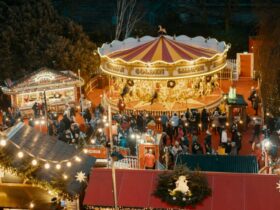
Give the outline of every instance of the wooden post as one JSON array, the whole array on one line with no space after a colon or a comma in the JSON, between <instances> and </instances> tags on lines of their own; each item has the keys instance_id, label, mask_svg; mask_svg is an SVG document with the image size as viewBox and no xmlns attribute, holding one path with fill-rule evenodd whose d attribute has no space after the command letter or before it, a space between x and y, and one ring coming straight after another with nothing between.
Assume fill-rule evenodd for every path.
<instances>
[{"instance_id":1,"label":"wooden post","mask_svg":"<svg viewBox=\"0 0 280 210\"><path fill-rule=\"evenodd\" d=\"M118 209L117 199L116 184L116 178L115 171L114 160L111 156L111 153L110 155L111 162L112 176L113 188L114 204L115 209ZM110 153L114 152L113 151L113 146L112 129L112 119L111 106L109 102L108 105L108 114L109 128L109 132L110 148Z\"/></svg>"}]
</instances>

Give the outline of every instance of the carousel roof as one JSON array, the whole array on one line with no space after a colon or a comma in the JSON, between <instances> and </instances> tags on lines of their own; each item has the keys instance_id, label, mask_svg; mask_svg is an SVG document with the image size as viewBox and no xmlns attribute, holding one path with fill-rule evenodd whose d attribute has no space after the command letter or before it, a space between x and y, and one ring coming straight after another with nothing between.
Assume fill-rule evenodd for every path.
<instances>
[{"instance_id":1,"label":"carousel roof","mask_svg":"<svg viewBox=\"0 0 280 210\"><path fill-rule=\"evenodd\" d=\"M122 42L118 41L114 41L109 45L105 44L99 49L99 53L103 56L109 57L111 59L118 59L122 60L126 62L131 62L138 61L151 63L160 61L164 62L171 63L177 62L182 60L193 61L201 58L205 58L209 59L224 51L228 46L223 42L219 42L215 39L206 39L202 37L190 38L186 36L173 37L167 36L151 37L147 36L139 39L128 38Z\"/></svg>"}]
</instances>

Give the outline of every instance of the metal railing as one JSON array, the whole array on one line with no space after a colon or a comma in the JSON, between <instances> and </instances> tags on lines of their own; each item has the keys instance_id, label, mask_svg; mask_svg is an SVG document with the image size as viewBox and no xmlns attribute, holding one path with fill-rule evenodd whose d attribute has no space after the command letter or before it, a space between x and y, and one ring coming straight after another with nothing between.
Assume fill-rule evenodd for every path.
<instances>
[{"instance_id":1,"label":"metal railing","mask_svg":"<svg viewBox=\"0 0 280 210\"><path fill-rule=\"evenodd\" d=\"M220 78L220 79L225 80L232 79L233 81L237 81L239 77L239 73L237 69L236 63L236 59L229 59L227 60L227 64L226 68L225 68L218 74Z\"/></svg>"},{"instance_id":2,"label":"metal railing","mask_svg":"<svg viewBox=\"0 0 280 210\"><path fill-rule=\"evenodd\" d=\"M114 162L114 166L117 168L122 169L139 169L139 165L138 158L135 156L126 156L124 159L117 161Z\"/></svg>"},{"instance_id":3,"label":"metal railing","mask_svg":"<svg viewBox=\"0 0 280 210\"><path fill-rule=\"evenodd\" d=\"M100 76L96 76L90 80L86 85L85 88L85 92L88 93L92 91L98 87L98 77Z\"/></svg>"}]
</instances>

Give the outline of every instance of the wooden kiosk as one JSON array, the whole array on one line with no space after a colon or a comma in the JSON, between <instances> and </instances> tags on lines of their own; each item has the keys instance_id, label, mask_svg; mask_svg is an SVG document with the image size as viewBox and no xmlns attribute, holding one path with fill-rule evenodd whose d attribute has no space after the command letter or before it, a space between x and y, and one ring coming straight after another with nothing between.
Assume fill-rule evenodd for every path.
<instances>
[{"instance_id":1,"label":"wooden kiosk","mask_svg":"<svg viewBox=\"0 0 280 210\"><path fill-rule=\"evenodd\" d=\"M138 147L138 153L139 167L140 169L144 169L145 167L144 158L145 160L145 154L148 153L149 149L152 149L153 153L153 154L155 157L155 168L157 167L157 163L159 159L159 145L150 143L142 143L144 144L139 144Z\"/></svg>"},{"instance_id":2,"label":"wooden kiosk","mask_svg":"<svg viewBox=\"0 0 280 210\"><path fill-rule=\"evenodd\" d=\"M48 109L58 112L65 109L65 104L74 104L78 103L79 94L78 90L80 86L84 85L84 80L78 77L74 72L68 71L57 71L44 67L14 82L11 86L2 88L3 92L11 96L11 103L13 107L18 107L23 115L27 115L32 114L32 107L35 102L39 103L43 103L45 101L44 97L46 96L46 100Z\"/></svg>"},{"instance_id":3,"label":"wooden kiosk","mask_svg":"<svg viewBox=\"0 0 280 210\"><path fill-rule=\"evenodd\" d=\"M228 112L227 111L228 115L227 117L229 120L230 126L232 125L233 121L234 120L240 121L239 122L239 124L242 129L244 129L246 125L247 112L246 111L248 105L243 96L239 94L233 94L232 96L231 91L230 93L225 95L226 99L226 104Z\"/></svg>"}]
</instances>

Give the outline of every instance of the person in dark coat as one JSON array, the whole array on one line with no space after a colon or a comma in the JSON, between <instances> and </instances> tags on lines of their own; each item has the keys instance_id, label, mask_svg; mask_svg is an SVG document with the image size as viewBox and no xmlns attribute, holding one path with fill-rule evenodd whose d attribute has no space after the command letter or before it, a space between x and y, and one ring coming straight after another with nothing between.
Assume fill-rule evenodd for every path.
<instances>
[{"instance_id":1,"label":"person in dark coat","mask_svg":"<svg viewBox=\"0 0 280 210\"><path fill-rule=\"evenodd\" d=\"M192 154L203 154L203 150L202 147L198 141L193 139L192 146Z\"/></svg>"},{"instance_id":2,"label":"person in dark coat","mask_svg":"<svg viewBox=\"0 0 280 210\"><path fill-rule=\"evenodd\" d=\"M202 127L202 131L206 131L208 128L208 119L209 117L206 109L204 108L201 113L201 117Z\"/></svg>"},{"instance_id":3,"label":"person in dark coat","mask_svg":"<svg viewBox=\"0 0 280 210\"><path fill-rule=\"evenodd\" d=\"M63 117L62 121L64 122L65 126L65 130L66 130L70 129L71 123L71 122L67 116L68 115L63 115Z\"/></svg>"},{"instance_id":4,"label":"person in dark coat","mask_svg":"<svg viewBox=\"0 0 280 210\"><path fill-rule=\"evenodd\" d=\"M205 150L207 154L211 154L212 152L212 136L209 130L207 130L206 132L205 141L204 139Z\"/></svg>"},{"instance_id":5,"label":"person in dark coat","mask_svg":"<svg viewBox=\"0 0 280 210\"><path fill-rule=\"evenodd\" d=\"M252 140L251 138L250 143L252 143L256 140L254 139L257 138L257 143L260 142L260 137L259 137L261 130L261 125L259 123L255 123L253 133Z\"/></svg>"}]
</instances>

